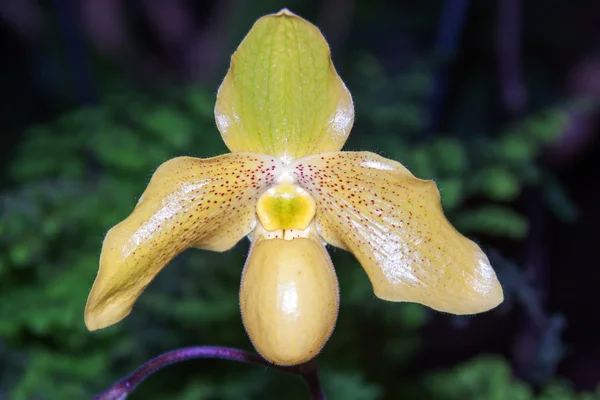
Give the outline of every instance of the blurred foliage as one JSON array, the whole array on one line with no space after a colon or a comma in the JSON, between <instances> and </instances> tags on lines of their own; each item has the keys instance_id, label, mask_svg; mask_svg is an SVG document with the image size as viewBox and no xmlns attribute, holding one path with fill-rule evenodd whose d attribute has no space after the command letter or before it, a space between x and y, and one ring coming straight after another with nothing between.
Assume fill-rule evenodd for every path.
<instances>
[{"instance_id":1,"label":"blurred foliage","mask_svg":"<svg viewBox=\"0 0 600 400\"><path fill-rule=\"evenodd\" d=\"M9 163L9 182L1 194L0 257L0 389L12 399L85 399L153 356L176 347L203 344L225 345L251 349L240 320L238 305L239 279L247 248L245 241L224 254L190 250L170 263L139 300L131 315L118 325L99 332L87 333L82 320L85 301L95 275L102 239L107 229L128 215L156 167L171 157L185 155L208 157L226 152L213 121L214 89L194 88L162 90L148 93L128 92L106 97L102 107L75 110L52 122L31 128ZM431 89L431 70L425 65L391 74L371 57L366 55L357 62L349 82L357 106L357 125L346 148L379 151L406 164L418 177L436 179L441 189L444 207L452 221L467 234L519 239L527 234L527 221L513 206L524 187L539 185L550 187L549 201L565 219L574 214L558 183L546 176L535 162L543 147L569 123L561 106L532 116L501 132L485 132L475 141L444 135L420 139L427 111L425 104ZM425 399L593 399L593 395L575 395L567 385L551 384L534 396L533 389L511 377L510 367L502 359L480 358L448 370L418 375L411 366L421 346L421 330L429 319L429 311L420 305L386 303L376 299L364 272L353 258L344 251L331 250L341 286L341 311L336 330L320 358L324 384L330 399L420 398ZM175 365L145 381L131 399L235 399L258 398L307 398L300 379L272 370L220 361L205 360Z\"/></svg>"},{"instance_id":2,"label":"blurred foliage","mask_svg":"<svg viewBox=\"0 0 600 400\"><path fill-rule=\"evenodd\" d=\"M506 400L594 400L600 398L600 388L594 393L587 393L577 394L567 384L560 382L555 382L548 385L537 394L529 387L523 383L516 380L511 376L510 368L505 361L499 358L485 357L480 357L465 364L444 372L432 373L425 378L425 384L429 393L435 398L440 398L452 400L473 399Z\"/></svg>"}]
</instances>

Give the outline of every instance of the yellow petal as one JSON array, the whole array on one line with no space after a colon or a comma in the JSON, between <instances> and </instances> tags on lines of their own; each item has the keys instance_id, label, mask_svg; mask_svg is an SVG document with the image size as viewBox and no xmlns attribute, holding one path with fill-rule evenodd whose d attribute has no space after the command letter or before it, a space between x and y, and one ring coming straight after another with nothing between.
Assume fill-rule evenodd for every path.
<instances>
[{"instance_id":1,"label":"yellow petal","mask_svg":"<svg viewBox=\"0 0 600 400\"><path fill-rule=\"evenodd\" d=\"M294 167L297 181L313 195L317 204L317 228L324 239L331 244L351 251L366 270L378 297L394 301L418 302L438 310L456 314L470 314L487 311L503 301L502 289L487 258L479 246L456 231L446 219L441 208L440 195L434 182L417 179L401 164L368 152L338 152L308 157L297 161Z\"/></svg>"},{"instance_id":2,"label":"yellow petal","mask_svg":"<svg viewBox=\"0 0 600 400\"><path fill-rule=\"evenodd\" d=\"M278 162L268 157L258 155L237 153L206 159L183 157L172 159L158 168L131 215L109 231L104 241L100 261L100 268L87 302L85 313L85 323L90 331L114 324L128 315L136 299L150 282L173 257L190 247L219 251L228 250L256 226L255 204L259 194L272 184L273 175L277 170Z\"/></svg>"},{"instance_id":3,"label":"yellow petal","mask_svg":"<svg viewBox=\"0 0 600 400\"><path fill-rule=\"evenodd\" d=\"M328 254L324 247L313 235L308 238L298 238L290 240L256 237L243 273L240 294L240 306L244 325L255 348L264 358L278 365L293 365L305 362L316 356L329 338L335 325L339 306L338 282Z\"/></svg>"},{"instance_id":4,"label":"yellow petal","mask_svg":"<svg viewBox=\"0 0 600 400\"><path fill-rule=\"evenodd\" d=\"M244 151L260 153L290 159L327 151L336 151L341 149L351 129L354 113L351 96L333 66L328 45L321 33L314 25L284 9L278 13L259 18L232 57L230 68L218 92L215 113L217 125L228 148L233 152Z\"/></svg>"}]
</instances>

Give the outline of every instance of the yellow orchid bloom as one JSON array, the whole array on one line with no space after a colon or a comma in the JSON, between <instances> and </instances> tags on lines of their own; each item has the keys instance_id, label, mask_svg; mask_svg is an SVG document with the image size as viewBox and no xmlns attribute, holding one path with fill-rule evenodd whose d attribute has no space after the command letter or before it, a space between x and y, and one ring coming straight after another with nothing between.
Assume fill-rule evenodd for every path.
<instances>
[{"instance_id":1,"label":"yellow orchid bloom","mask_svg":"<svg viewBox=\"0 0 600 400\"><path fill-rule=\"evenodd\" d=\"M173 257L190 247L223 252L248 235L252 247L241 278L240 305L243 322L254 347L264 358L278 365L294 365L316 357L333 331L339 308L338 280L325 247L326 243L353 253L364 268L378 297L386 300L422 303L436 310L456 314L472 314L488 310L503 302L503 291L488 260L478 245L458 233L445 218L435 182L418 179L399 163L368 152L340 152L353 123L354 113L351 96L332 64L328 45L317 27L286 10L257 20L232 57L231 66L218 92L215 110L216 124L231 153L208 159L180 157L166 162L158 168L131 215L109 231L103 243L99 271L86 305L85 322L89 330L104 328L125 318L146 286Z\"/></svg>"}]
</instances>

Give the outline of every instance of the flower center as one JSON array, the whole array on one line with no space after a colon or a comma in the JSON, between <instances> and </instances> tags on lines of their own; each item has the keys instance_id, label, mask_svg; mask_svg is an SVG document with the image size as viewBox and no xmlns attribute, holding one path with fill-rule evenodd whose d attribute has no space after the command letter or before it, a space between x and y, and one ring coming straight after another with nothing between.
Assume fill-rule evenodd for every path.
<instances>
[{"instance_id":1,"label":"flower center","mask_svg":"<svg viewBox=\"0 0 600 400\"><path fill-rule=\"evenodd\" d=\"M286 230L294 229L299 230L303 230L307 228L314 217L316 208L314 199L303 189L296 185L288 183L282 183L270 189L261 195L257 203L257 215L262 225L267 231Z\"/></svg>"}]
</instances>

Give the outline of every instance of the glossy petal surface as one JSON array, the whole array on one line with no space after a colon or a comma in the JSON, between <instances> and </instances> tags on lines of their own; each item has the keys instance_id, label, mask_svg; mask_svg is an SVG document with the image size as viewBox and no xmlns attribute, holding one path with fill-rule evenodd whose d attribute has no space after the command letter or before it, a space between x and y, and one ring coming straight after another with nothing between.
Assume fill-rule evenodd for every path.
<instances>
[{"instance_id":1,"label":"glossy petal surface","mask_svg":"<svg viewBox=\"0 0 600 400\"><path fill-rule=\"evenodd\" d=\"M333 331L337 317L339 302L338 282L327 251L317 238L311 236L307 238L298 238L290 240L256 238L243 272L240 293L240 307L245 328L256 350L265 358L278 365L293 365L305 362L317 355Z\"/></svg>"},{"instance_id":2,"label":"glossy petal surface","mask_svg":"<svg viewBox=\"0 0 600 400\"><path fill-rule=\"evenodd\" d=\"M134 302L148 284L173 257L190 247L221 251L228 250L256 226L255 203L260 194L270 185L278 164L275 160L261 155L237 153L206 159L179 157L166 162L158 168L131 215L109 231L103 243L99 271L88 300L85 313L85 321L88 329L93 330L102 328L118 322L130 312Z\"/></svg>"},{"instance_id":3,"label":"glossy petal surface","mask_svg":"<svg viewBox=\"0 0 600 400\"><path fill-rule=\"evenodd\" d=\"M232 57L230 68L218 92L215 113L216 122L224 140L231 151L248 151L290 159L327 151L341 150L352 126L354 114L351 96L333 66L328 45L319 30L313 24L285 10L278 13L258 19Z\"/></svg>"},{"instance_id":4,"label":"glossy petal surface","mask_svg":"<svg viewBox=\"0 0 600 400\"><path fill-rule=\"evenodd\" d=\"M487 258L479 246L456 231L443 215L439 193L434 182L417 179L399 163L368 152L339 152L316 155L295 162L295 175L298 183L314 195L317 206L316 222L319 232L328 243L351 251L366 270L377 296L385 300L417 302L438 310L458 314L472 314L488 310L498 305L503 299L502 289Z\"/></svg>"}]
</instances>

